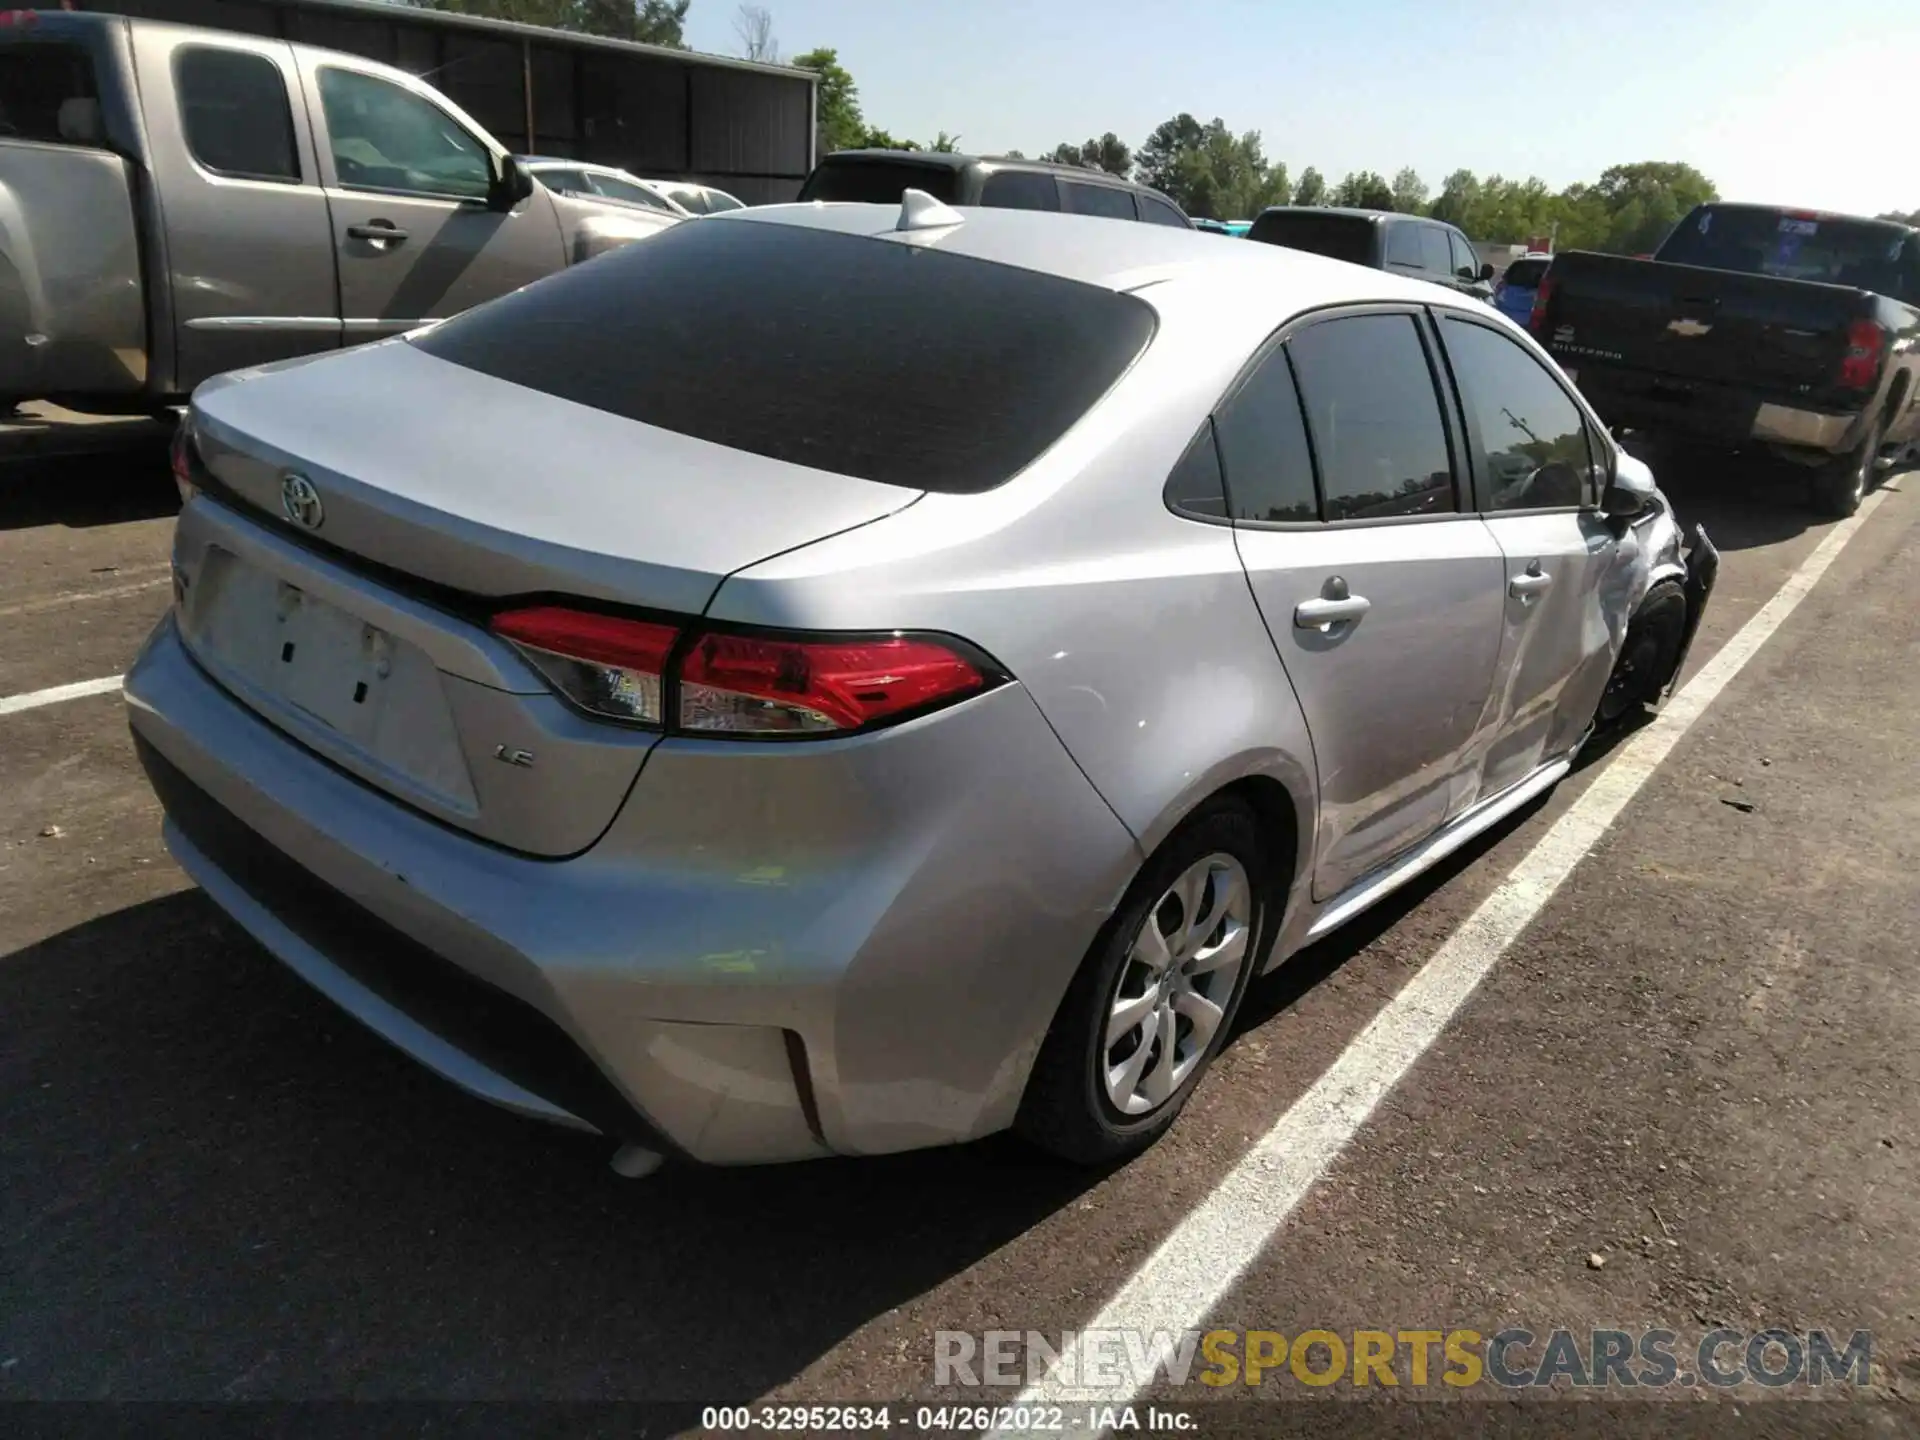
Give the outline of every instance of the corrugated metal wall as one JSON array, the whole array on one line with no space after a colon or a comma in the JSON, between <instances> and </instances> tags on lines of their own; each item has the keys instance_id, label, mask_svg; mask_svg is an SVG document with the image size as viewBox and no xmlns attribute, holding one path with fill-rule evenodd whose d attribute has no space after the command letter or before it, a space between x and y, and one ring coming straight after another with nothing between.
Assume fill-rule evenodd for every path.
<instances>
[{"instance_id":1,"label":"corrugated metal wall","mask_svg":"<svg viewBox=\"0 0 1920 1440\"><path fill-rule=\"evenodd\" d=\"M425 15L370 16L363 10L269 3L265 0L112 0L78 7L297 40L375 59L425 77L509 148L520 152L572 157L616 165L648 177L698 180L727 190L750 204L793 199L809 169L812 86L804 79L593 46L465 27ZM528 135L526 69L532 70L533 133Z\"/></svg>"}]
</instances>

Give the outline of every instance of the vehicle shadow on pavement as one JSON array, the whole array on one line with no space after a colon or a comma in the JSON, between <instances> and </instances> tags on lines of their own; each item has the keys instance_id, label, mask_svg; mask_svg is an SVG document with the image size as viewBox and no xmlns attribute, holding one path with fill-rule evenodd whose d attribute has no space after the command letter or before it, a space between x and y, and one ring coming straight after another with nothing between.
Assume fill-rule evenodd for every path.
<instances>
[{"instance_id":1,"label":"vehicle shadow on pavement","mask_svg":"<svg viewBox=\"0 0 1920 1440\"><path fill-rule=\"evenodd\" d=\"M1729 453L1675 449L1653 460L1657 480L1672 502L1678 520L1689 533L1694 523L1702 523L1721 552L1763 548L1815 530L1825 530L1833 521L1813 511L1806 499L1809 471L1762 453ZM1881 475L1876 488L1888 488L1909 472L1904 467Z\"/></svg>"},{"instance_id":2,"label":"vehicle shadow on pavement","mask_svg":"<svg viewBox=\"0 0 1920 1440\"><path fill-rule=\"evenodd\" d=\"M622 1181L608 1171L609 1144L511 1117L457 1092L360 1029L257 948L193 890L93 920L1 959L0 964L0 1272L10 1277L0 1323L0 1395L71 1398L562 1397L744 1402L791 1378L860 1326L966 1268L1065 1205L1101 1177L1048 1162L1007 1140L879 1160L840 1160L746 1171L671 1167L645 1182Z\"/></svg>"},{"instance_id":3,"label":"vehicle shadow on pavement","mask_svg":"<svg viewBox=\"0 0 1920 1440\"><path fill-rule=\"evenodd\" d=\"M0 531L55 525L82 528L167 517L177 513L181 504L168 465L165 439L104 453L38 457L0 462Z\"/></svg>"}]
</instances>

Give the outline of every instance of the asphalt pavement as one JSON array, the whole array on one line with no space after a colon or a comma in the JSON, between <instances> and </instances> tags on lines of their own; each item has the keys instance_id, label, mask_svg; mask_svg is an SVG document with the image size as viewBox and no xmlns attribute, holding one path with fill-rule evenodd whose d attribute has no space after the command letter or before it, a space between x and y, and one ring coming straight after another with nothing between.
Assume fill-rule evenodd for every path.
<instances>
[{"instance_id":1,"label":"asphalt pavement","mask_svg":"<svg viewBox=\"0 0 1920 1440\"><path fill-rule=\"evenodd\" d=\"M1252 990L1237 1036L1167 1142L1112 1174L1076 1173L1001 1139L945 1152L744 1171L672 1170L632 1183L609 1172L606 1145L495 1112L444 1085L338 1014L227 923L169 861L112 692L3 712L6 698L118 675L167 603L166 562L175 499L160 442L144 432L96 454L22 454L0 462L0 1397L80 1400L668 1400L706 1404L951 1401L933 1370L937 1332L1065 1332L1088 1324L1619 757L1596 754L1548 800ZM1711 1329L1872 1332L1872 1429L1920 1428L1920 1059L1920 780L1910 748L1920 736L1920 475L1896 477L1808 594L1716 698L1233 1283L1204 1323L1244 1332L1673 1330L1685 1347ZM1831 528L1799 506L1793 474L1722 460L1663 477L1685 519L1704 519L1724 554L1720 586L1689 664L1696 672L1812 558ZM1289 1381L1233 1392L1279 1429L1353 1390ZM1728 1405L1789 1405L1748 1385ZM1177 1407L1195 1392L1161 1384L1151 1395Z\"/></svg>"}]
</instances>

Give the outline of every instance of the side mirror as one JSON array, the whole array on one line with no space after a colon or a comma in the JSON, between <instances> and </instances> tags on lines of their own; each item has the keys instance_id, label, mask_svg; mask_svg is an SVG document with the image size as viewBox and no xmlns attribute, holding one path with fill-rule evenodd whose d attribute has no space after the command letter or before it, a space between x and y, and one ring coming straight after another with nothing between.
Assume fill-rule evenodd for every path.
<instances>
[{"instance_id":1,"label":"side mirror","mask_svg":"<svg viewBox=\"0 0 1920 1440\"><path fill-rule=\"evenodd\" d=\"M1650 469L1644 462L1628 453L1620 452L1616 459L1612 476L1606 482L1601 499L1601 509L1610 521L1622 527L1651 507L1657 491L1656 482Z\"/></svg>"},{"instance_id":2,"label":"side mirror","mask_svg":"<svg viewBox=\"0 0 1920 1440\"><path fill-rule=\"evenodd\" d=\"M1493 280L1495 273L1493 265L1487 262L1483 262L1480 267L1477 278L1482 282L1489 282Z\"/></svg>"},{"instance_id":3,"label":"side mirror","mask_svg":"<svg viewBox=\"0 0 1920 1440\"><path fill-rule=\"evenodd\" d=\"M532 194L536 182L532 174L522 167L515 156L508 154L501 157L487 197L487 205L490 210L504 213L509 212Z\"/></svg>"}]
</instances>

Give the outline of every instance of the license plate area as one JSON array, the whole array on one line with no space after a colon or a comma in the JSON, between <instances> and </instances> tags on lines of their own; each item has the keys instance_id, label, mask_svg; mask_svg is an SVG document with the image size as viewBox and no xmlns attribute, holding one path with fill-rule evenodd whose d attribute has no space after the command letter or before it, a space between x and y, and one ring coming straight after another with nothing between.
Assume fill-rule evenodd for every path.
<instances>
[{"instance_id":1,"label":"license plate area","mask_svg":"<svg viewBox=\"0 0 1920 1440\"><path fill-rule=\"evenodd\" d=\"M217 680L255 711L308 746L405 798L467 819L477 815L477 801L437 668L421 649L302 587L297 580L268 572L217 546L210 546L181 611L181 630L188 647Z\"/></svg>"}]
</instances>

